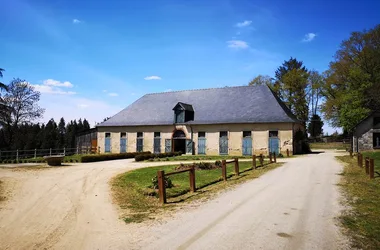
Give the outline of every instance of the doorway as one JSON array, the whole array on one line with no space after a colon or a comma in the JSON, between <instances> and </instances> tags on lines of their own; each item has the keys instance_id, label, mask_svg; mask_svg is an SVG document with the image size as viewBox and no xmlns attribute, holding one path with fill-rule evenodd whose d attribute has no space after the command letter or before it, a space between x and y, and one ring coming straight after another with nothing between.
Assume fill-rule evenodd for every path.
<instances>
[{"instance_id":1,"label":"doorway","mask_svg":"<svg viewBox=\"0 0 380 250\"><path fill-rule=\"evenodd\" d=\"M174 152L179 152L179 151L183 153L184 155L186 152L186 137L185 133L181 130L176 130L173 134L173 148Z\"/></svg>"}]
</instances>

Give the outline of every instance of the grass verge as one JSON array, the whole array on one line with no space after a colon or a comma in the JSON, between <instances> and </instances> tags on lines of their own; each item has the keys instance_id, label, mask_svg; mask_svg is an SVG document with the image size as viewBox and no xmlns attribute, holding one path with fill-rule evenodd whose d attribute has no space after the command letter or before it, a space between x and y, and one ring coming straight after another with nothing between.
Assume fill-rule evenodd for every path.
<instances>
[{"instance_id":1,"label":"grass verge","mask_svg":"<svg viewBox=\"0 0 380 250\"><path fill-rule=\"evenodd\" d=\"M4 183L1 179L0 181L0 203L6 200L5 191Z\"/></svg>"},{"instance_id":2,"label":"grass verge","mask_svg":"<svg viewBox=\"0 0 380 250\"><path fill-rule=\"evenodd\" d=\"M268 171L280 166L282 164L268 164L261 168L254 170L251 169L251 162L239 162L240 172L240 176L235 176L233 172L233 164L228 164L227 170L228 178L227 182L222 181L221 174L221 169L207 170L200 170L196 171L196 184L197 190L194 194L189 192L189 181L188 172L170 176L174 186L173 188L168 188L167 193L168 205L161 205L157 197L157 191L151 188L152 182L152 178L156 176L158 170L163 170L166 172L170 172L174 171L175 165L144 168L131 171L121 174L113 178L111 183L114 200L120 207L122 211L122 218L126 223L139 222L149 219L153 219L165 212L173 210L180 206L196 200L203 200L208 198L212 195L225 189L246 181L257 178Z\"/></svg>"},{"instance_id":3,"label":"grass verge","mask_svg":"<svg viewBox=\"0 0 380 250\"><path fill-rule=\"evenodd\" d=\"M252 159L252 156L239 156L219 155L182 155L180 156L169 157L163 158L156 158L144 161L146 162L153 161L194 161L217 160L228 160L236 158L241 159Z\"/></svg>"},{"instance_id":4,"label":"grass verge","mask_svg":"<svg viewBox=\"0 0 380 250\"><path fill-rule=\"evenodd\" d=\"M346 200L348 207L344 212L340 218L343 225L347 230L347 234L351 241L353 248L364 249L380 249L380 178L377 174L375 179L370 180L364 169L358 167L356 158L351 158L348 156L337 156L337 158L345 163L341 184Z\"/></svg>"}]
</instances>

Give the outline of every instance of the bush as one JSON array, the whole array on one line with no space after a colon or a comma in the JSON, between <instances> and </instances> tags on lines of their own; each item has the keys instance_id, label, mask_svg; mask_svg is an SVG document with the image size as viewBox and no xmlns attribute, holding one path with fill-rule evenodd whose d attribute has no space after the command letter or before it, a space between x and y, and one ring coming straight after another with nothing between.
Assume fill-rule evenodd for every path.
<instances>
[{"instance_id":1,"label":"bush","mask_svg":"<svg viewBox=\"0 0 380 250\"><path fill-rule=\"evenodd\" d=\"M122 159L127 159L134 158L139 155L143 155L150 154L152 153L148 151L146 152L140 152L113 154L108 154L90 155L86 155L81 157L81 162L91 162L104 161Z\"/></svg>"},{"instance_id":2,"label":"bush","mask_svg":"<svg viewBox=\"0 0 380 250\"><path fill-rule=\"evenodd\" d=\"M164 181L166 189L167 188L172 188L173 186L171 179L167 177L163 177L166 179ZM156 175L153 179L152 177L152 184L151 188L156 189L158 189L158 179Z\"/></svg>"},{"instance_id":3,"label":"bush","mask_svg":"<svg viewBox=\"0 0 380 250\"><path fill-rule=\"evenodd\" d=\"M149 153L137 155L135 157L135 161L142 161L146 160L155 159L171 157L177 156L181 155L181 152L167 152L169 153L165 153L153 154Z\"/></svg>"}]
</instances>

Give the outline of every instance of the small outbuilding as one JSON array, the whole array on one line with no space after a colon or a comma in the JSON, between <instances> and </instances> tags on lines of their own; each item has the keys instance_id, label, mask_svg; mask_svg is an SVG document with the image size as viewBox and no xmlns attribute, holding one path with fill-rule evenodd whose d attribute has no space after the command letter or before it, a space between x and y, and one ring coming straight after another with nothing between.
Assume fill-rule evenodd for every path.
<instances>
[{"instance_id":1,"label":"small outbuilding","mask_svg":"<svg viewBox=\"0 0 380 250\"><path fill-rule=\"evenodd\" d=\"M353 130L352 147L353 152L358 152L370 150L380 149L380 111L374 111L368 116L356 125Z\"/></svg>"}]
</instances>

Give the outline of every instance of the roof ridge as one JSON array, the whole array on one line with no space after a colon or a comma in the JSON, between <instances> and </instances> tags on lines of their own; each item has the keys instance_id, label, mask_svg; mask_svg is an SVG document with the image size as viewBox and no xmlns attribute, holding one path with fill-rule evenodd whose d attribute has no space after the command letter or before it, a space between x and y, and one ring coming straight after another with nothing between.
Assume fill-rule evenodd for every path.
<instances>
[{"instance_id":1,"label":"roof ridge","mask_svg":"<svg viewBox=\"0 0 380 250\"><path fill-rule=\"evenodd\" d=\"M258 87L263 85L254 85L256 86L248 85L243 85L239 86L234 86L216 87L207 88L193 89L184 90L168 91L152 93L148 93L144 95L154 95L158 94L173 93L184 92L189 91L194 92L192 91L197 91L212 90L217 89L234 88L241 88L254 87Z\"/></svg>"}]
</instances>

